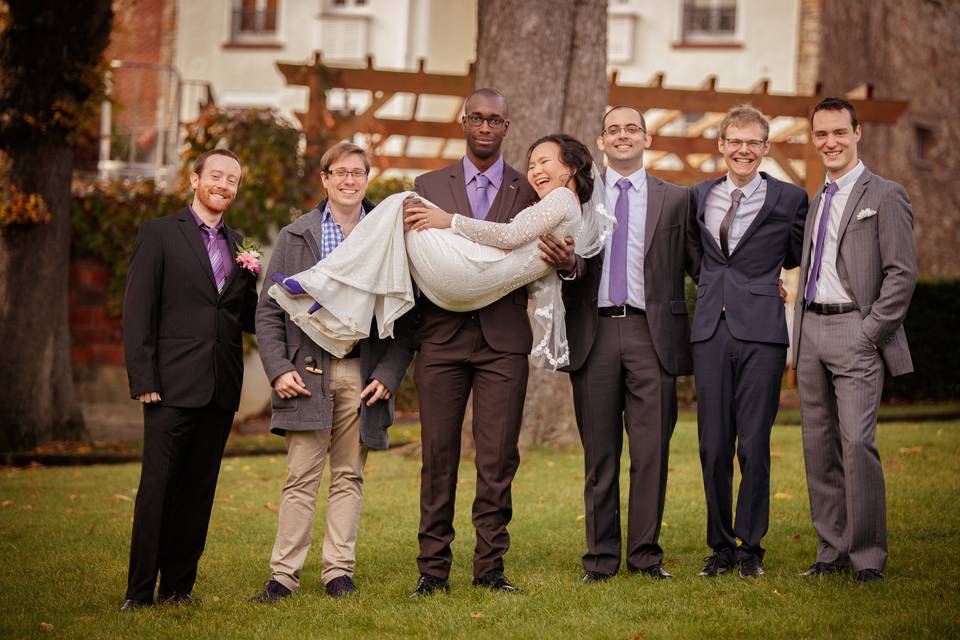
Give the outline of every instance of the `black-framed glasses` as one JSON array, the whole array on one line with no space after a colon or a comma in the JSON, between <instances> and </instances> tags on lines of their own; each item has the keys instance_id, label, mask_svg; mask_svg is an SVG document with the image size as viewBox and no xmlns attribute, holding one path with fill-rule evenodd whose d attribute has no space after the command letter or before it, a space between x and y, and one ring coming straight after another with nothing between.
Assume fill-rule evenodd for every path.
<instances>
[{"instance_id":1,"label":"black-framed glasses","mask_svg":"<svg viewBox=\"0 0 960 640\"><path fill-rule=\"evenodd\" d=\"M367 176L367 171L364 169L357 169L349 170L342 167L326 171L327 174L342 179L349 175L357 179L362 179Z\"/></svg>"},{"instance_id":2,"label":"black-framed glasses","mask_svg":"<svg viewBox=\"0 0 960 640\"><path fill-rule=\"evenodd\" d=\"M611 137L617 137L622 131L630 135L636 135L642 133L646 133L646 130L642 127L636 124L628 124L624 126L616 125L611 125L603 129L603 133Z\"/></svg>"},{"instance_id":3,"label":"black-framed glasses","mask_svg":"<svg viewBox=\"0 0 960 640\"><path fill-rule=\"evenodd\" d=\"M471 113L463 116L463 121L473 128L479 128L485 121L491 129L496 130L502 129L507 122L504 118L497 116L485 117L476 113Z\"/></svg>"},{"instance_id":4,"label":"black-framed glasses","mask_svg":"<svg viewBox=\"0 0 960 640\"><path fill-rule=\"evenodd\" d=\"M731 139L725 138L723 139L725 147L729 150L736 150L740 148L745 144L749 150L753 152L759 152L762 148L766 140L751 140Z\"/></svg>"}]
</instances>

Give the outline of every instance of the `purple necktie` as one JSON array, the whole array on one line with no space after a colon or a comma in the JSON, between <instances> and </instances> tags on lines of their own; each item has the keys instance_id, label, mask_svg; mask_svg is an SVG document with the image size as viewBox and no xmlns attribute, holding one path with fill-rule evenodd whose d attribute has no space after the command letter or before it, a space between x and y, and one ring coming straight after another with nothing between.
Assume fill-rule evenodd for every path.
<instances>
[{"instance_id":1,"label":"purple necktie","mask_svg":"<svg viewBox=\"0 0 960 640\"><path fill-rule=\"evenodd\" d=\"M824 242L827 227L829 226L830 210L833 195L839 190L836 182L832 182L826 187L823 201L823 205L819 220L819 226L816 241L812 266L806 285L804 301L808 305L813 302L816 294L819 275L820 275Z\"/></svg>"},{"instance_id":2,"label":"purple necktie","mask_svg":"<svg viewBox=\"0 0 960 640\"><path fill-rule=\"evenodd\" d=\"M473 214L475 219L485 220L488 214L490 206L488 188L490 181L488 177L481 173L476 175L475 179L476 187L476 194L474 199L472 199L471 205L473 205Z\"/></svg>"},{"instance_id":3,"label":"purple necktie","mask_svg":"<svg viewBox=\"0 0 960 640\"><path fill-rule=\"evenodd\" d=\"M211 228L204 224L203 229L206 234L207 238L206 246L217 285L218 293L222 293L225 281L225 269L218 241L218 233L217 229Z\"/></svg>"},{"instance_id":4,"label":"purple necktie","mask_svg":"<svg viewBox=\"0 0 960 640\"><path fill-rule=\"evenodd\" d=\"M628 179L623 178L617 181L616 185L620 190L615 206L615 215L617 223L612 237L609 274L609 295L611 303L615 306L621 306L625 304L627 299L627 248L629 213L629 190L632 185Z\"/></svg>"}]
</instances>

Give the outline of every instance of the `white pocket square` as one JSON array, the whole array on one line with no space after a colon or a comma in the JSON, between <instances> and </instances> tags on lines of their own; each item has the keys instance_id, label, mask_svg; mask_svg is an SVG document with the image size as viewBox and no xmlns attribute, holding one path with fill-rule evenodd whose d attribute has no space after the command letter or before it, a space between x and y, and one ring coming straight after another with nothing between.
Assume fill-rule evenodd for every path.
<instances>
[{"instance_id":1,"label":"white pocket square","mask_svg":"<svg viewBox=\"0 0 960 640\"><path fill-rule=\"evenodd\" d=\"M877 211L870 208L866 208L859 211L856 215L856 219L859 221L876 215Z\"/></svg>"}]
</instances>

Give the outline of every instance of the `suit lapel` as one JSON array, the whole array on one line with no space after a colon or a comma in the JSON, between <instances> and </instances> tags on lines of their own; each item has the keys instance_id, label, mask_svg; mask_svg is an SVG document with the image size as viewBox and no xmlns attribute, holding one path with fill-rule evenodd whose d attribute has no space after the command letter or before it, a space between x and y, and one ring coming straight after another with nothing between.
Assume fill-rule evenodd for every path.
<instances>
[{"instance_id":1,"label":"suit lapel","mask_svg":"<svg viewBox=\"0 0 960 640\"><path fill-rule=\"evenodd\" d=\"M801 256L799 291L803 291L805 287L807 273L809 269L813 231L824 189L822 185L811 201L805 224L803 242Z\"/></svg>"},{"instance_id":2,"label":"suit lapel","mask_svg":"<svg viewBox=\"0 0 960 640\"><path fill-rule=\"evenodd\" d=\"M202 269L213 288L216 292L216 283L211 264L209 255L201 239L199 231L195 220L189 209L185 208L180 213L177 218L180 223L179 227L188 245L199 262Z\"/></svg>"},{"instance_id":3,"label":"suit lapel","mask_svg":"<svg viewBox=\"0 0 960 640\"><path fill-rule=\"evenodd\" d=\"M222 295L226 293L232 283L243 269L243 267L235 262L234 256L237 256L240 241L240 237L238 233L224 224L224 228L230 249L230 256L223 256L224 260L233 262L233 267L224 285Z\"/></svg>"},{"instance_id":4,"label":"suit lapel","mask_svg":"<svg viewBox=\"0 0 960 640\"><path fill-rule=\"evenodd\" d=\"M766 182L766 191L764 203L760 210L752 222L738 242L736 247L731 252L731 257L741 247L744 245L749 238L770 214L778 202L782 189L782 183L778 180L772 178L764 173L760 173Z\"/></svg>"},{"instance_id":5,"label":"suit lapel","mask_svg":"<svg viewBox=\"0 0 960 640\"><path fill-rule=\"evenodd\" d=\"M496 222L507 222L514 209L514 205L518 191L518 183L521 177L514 169L505 164L501 186L488 214L487 219Z\"/></svg>"},{"instance_id":6,"label":"suit lapel","mask_svg":"<svg viewBox=\"0 0 960 640\"><path fill-rule=\"evenodd\" d=\"M448 182L451 192L451 196L456 206L456 211L450 213L459 213L473 217L473 213L470 207L464 183L464 176L463 163L460 161L451 166L451 171L448 177Z\"/></svg>"},{"instance_id":7,"label":"suit lapel","mask_svg":"<svg viewBox=\"0 0 960 640\"><path fill-rule=\"evenodd\" d=\"M693 189L702 188L702 192L697 199L698 202L697 207L696 217L699 229L701 232L701 237L706 237L708 242L712 243L713 247L722 255L722 249L707 228L705 222L705 212L707 200L712 189L725 179L723 176L710 181L702 183Z\"/></svg>"},{"instance_id":8,"label":"suit lapel","mask_svg":"<svg viewBox=\"0 0 960 640\"><path fill-rule=\"evenodd\" d=\"M644 244L644 256L648 254L653 243L653 239L661 214L665 197L664 192L665 191L663 183L648 174L647 177L647 209L645 217Z\"/></svg>"},{"instance_id":9,"label":"suit lapel","mask_svg":"<svg viewBox=\"0 0 960 640\"><path fill-rule=\"evenodd\" d=\"M870 171L865 168L854 185L843 212L838 230L837 243L839 247L846 229L860 200L864 193L872 176Z\"/></svg>"}]
</instances>

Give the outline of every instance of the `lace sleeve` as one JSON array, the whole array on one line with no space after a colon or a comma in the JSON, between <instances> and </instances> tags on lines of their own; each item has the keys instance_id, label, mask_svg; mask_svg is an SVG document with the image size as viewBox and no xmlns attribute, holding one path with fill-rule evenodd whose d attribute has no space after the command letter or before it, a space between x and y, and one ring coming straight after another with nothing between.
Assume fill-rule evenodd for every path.
<instances>
[{"instance_id":1,"label":"lace sleeve","mask_svg":"<svg viewBox=\"0 0 960 640\"><path fill-rule=\"evenodd\" d=\"M513 249L532 242L541 235L554 229L564 220L573 207L579 209L579 202L573 192L565 188L556 188L542 200L521 211L508 223L501 223L479 220L455 214L451 224L453 232L481 244L506 249Z\"/></svg>"}]
</instances>

